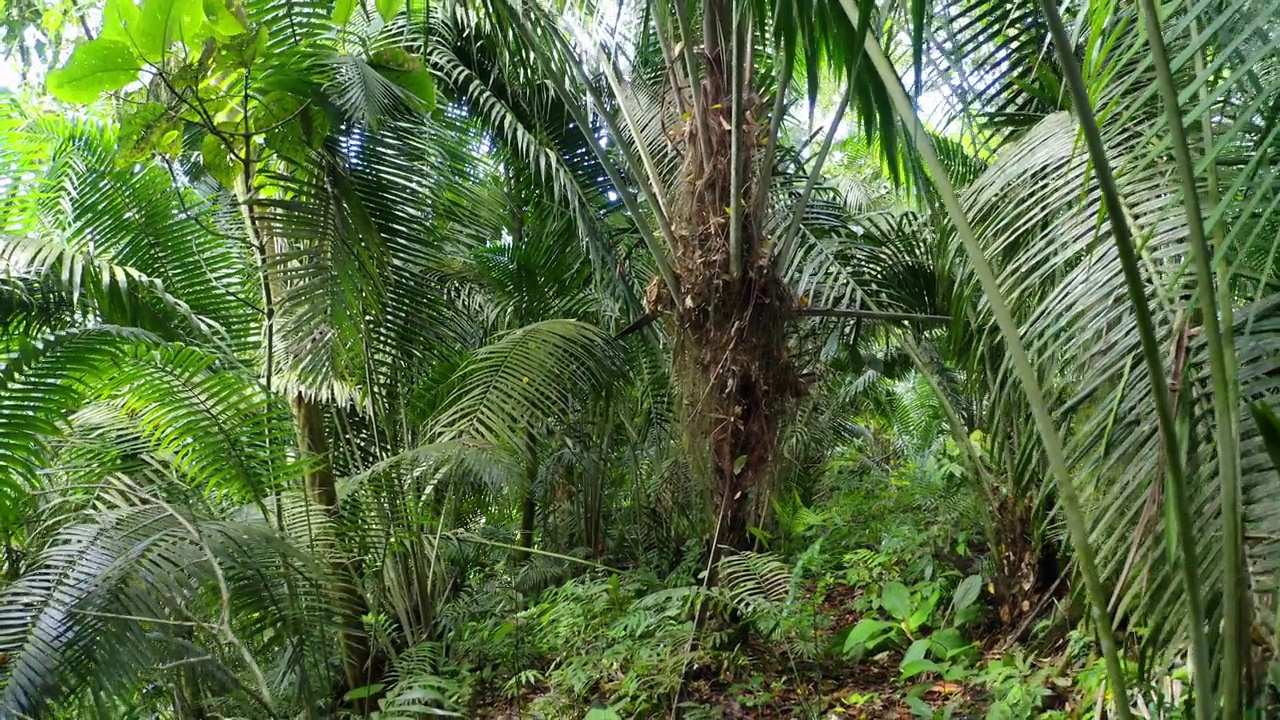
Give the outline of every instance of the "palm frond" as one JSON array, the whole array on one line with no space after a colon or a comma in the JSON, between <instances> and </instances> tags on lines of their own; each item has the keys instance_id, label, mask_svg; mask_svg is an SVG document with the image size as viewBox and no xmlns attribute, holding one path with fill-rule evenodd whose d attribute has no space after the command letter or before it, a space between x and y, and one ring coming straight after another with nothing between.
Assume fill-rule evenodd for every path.
<instances>
[{"instance_id":1,"label":"palm frond","mask_svg":"<svg viewBox=\"0 0 1280 720\"><path fill-rule=\"evenodd\" d=\"M548 320L509 332L492 344L481 349L459 371L452 382L453 388L447 410L432 424L448 434L474 435L491 443L511 448L523 447L525 429L569 417L592 389L599 390L614 381L618 368L617 352L610 336L589 324L565 320Z\"/></svg>"}]
</instances>

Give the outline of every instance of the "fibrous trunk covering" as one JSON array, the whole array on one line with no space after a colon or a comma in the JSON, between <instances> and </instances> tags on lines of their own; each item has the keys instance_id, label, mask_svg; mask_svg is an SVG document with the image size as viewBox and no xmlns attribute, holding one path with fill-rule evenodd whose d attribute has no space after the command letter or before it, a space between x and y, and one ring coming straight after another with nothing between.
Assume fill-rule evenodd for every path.
<instances>
[{"instance_id":1,"label":"fibrous trunk covering","mask_svg":"<svg viewBox=\"0 0 1280 720\"><path fill-rule=\"evenodd\" d=\"M705 71L698 101L705 109L708 128L705 138L692 118L687 125L685 163L673 210L676 268L685 300L676 310L676 370L683 386L683 412L687 438L704 459L695 469L711 479L718 543L743 548L749 541L748 529L765 499L760 491L768 480L781 419L800 388L785 343L785 331L793 300L775 272L762 231L762 218L750 216L758 143L756 117L760 102L745 92L740 150L736 158L732 151L732 70L721 53L724 36L714 3L707 4L705 23ZM740 201L743 272L735 278L730 263L732 168L736 162L744 179Z\"/></svg>"}]
</instances>

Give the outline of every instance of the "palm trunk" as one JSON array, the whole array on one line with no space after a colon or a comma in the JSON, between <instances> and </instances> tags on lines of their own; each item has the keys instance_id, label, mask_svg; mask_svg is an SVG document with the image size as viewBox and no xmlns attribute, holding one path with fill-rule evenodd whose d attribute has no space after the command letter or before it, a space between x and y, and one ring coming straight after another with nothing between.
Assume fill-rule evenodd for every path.
<instances>
[{"instance_id":1,"label":"palm trunk","mask_svg":"<svg viewBox=\"0 0 1280 720\"><path fill-rule=\"evenodd\" d=\"M336 520L338 512L336 484L324 427L321 405L297 392L289 401L294 417L299 452L313 461L303 478L306 498ZM370 648L363 629L362 617L367 611L367 603L355 580L357 576L353 564L334 558L333 567L336 593L339 600L340 629L339 636L345 682L348 690L363 686L370 657ZM264 371L269 392L274 378L273 356L275 311L274 299L282 296L279 277L271 272L275 262L276 242L263 231L255 202L254 179L255 166L251 159L245 161L237 185L237 195L242 205L246 230L260 267L264 303L266 360ZM280 507L277 497L277 516Z\"/></svg>"},{"instance_id":2,"label":"palm trunk","mask_svg":"<svg viewBox=\"0 0 1280 720\"><path fill-rule=\"evenodd\" d=\"M698 469L708 480L715 517L714 544L744 548L750 543L749 524L769 477L781 419L801 388L783 339L793 300L777 276L762 238L762 219L750 203L754 143L740 140L757 138L756 117L760 105L746 87L736 87L735 79L753 76L749 69L734 71L739 62L725 49L738 47L731 2L715 0L705 5L703 20L705 72L692 100L704 109L708 128L705 148L700 134L691 129L679 197L674 205L677 267L687 302L677 310L676 371L683 390L684 430L693 452L702 456ZM737 148L734 141L734 108L741 112ZM730 207L745 214L735 223Z\"/></svg>"},{"instance_id":3,"label":"palm trunk","mask_svg":"<svg viewBox=\"0 0 1280 720\"><path fill-rule=\"evenodd\" d=\"M323 418L320 405L306 397L301 393L296 393L293 397L291 403L297 430L298 446L303 455L313 459L306 472L304 485L308 499L317 506L332 514L336 513L337 503L336 481L330 465L328 442L324 430Z\"/></svg>"},{"instance_id":4,"label":"palm trunk","mask_svg":"<svg viewBox=\"0 0 1280 720\"><path fill-rule=\"evenodd\" d=\"M321 405L297 392L290 400L296 424L299 452L311 461L304 476L304 486L308 500L336 520L338 515L338 502L335 477L332 470L328 443L325 434ZM367 603L357 584L358 575L353 562L335 558L332 564L340 606L340 623L339 638L344 676L348 690L364 686L369 682L369 666L371 651L361 618L368 610Z\"/></svg>"},{"instance_id":5,"label":"palm trunk","mask_svg":"<svg viewBox=\"0 0 1280 720\"><path fill-rule=\"evenodd\" d=\"M516 557L517 562L522 564L528 561L533 544L537 516L536 509L536 499L534 494L535 484L539 470L539 462L537 452L537 437L532 429L526 429L526 456L525 481L522 493L521 508L521 520L517 543L523 551L517 552Z\"/></svg>"}]
</instances>

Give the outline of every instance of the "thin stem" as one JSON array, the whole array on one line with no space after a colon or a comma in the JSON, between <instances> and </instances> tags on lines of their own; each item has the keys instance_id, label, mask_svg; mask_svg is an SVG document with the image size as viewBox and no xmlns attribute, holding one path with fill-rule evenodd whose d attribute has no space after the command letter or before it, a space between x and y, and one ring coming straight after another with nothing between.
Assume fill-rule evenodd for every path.
<instances>
[{"instance_id":1,"label":"thin stem","mask_svg":"<svg viewBox=\"0 0 1280 720\"><path fill-rule=\"evenodd\" d=\"M1245 615L1248 611L1247 590L1243 583L1243 533L1240 505L1240 483L1235 432L1236 420L1226 342L1221 329L1211 250L1205 237L1194 166L1184 128L1178 94L1162 35L1159 16L1152 0L1139 0L1170 133L1170 139L1182 186L1188 234L1195 266L1200 300L1203 304L1203 323L1209 354L1214 406L1223 521L1224 551L1224 654L1221 671L1222 693L1222 717L1227 720L1239 717L1242 703L1245 642Z\"/></svg>"},{"instance_id":2,"label":"thin stem","mask_svg":"<svg viewBox=\"0 0 1280 720\"><path fill-rule=\"evenodd\" d=\"M854 84L850 81L833 117L819 152L814 161L800 198L792 209L792 216L776 252L777 267L785 269L789 263L795 247L804 211L814 188L820 179L822 170L831 148L835 134L850 102Z\"/></svg>"},{"instance_id":3,"label":"thin stem","mask_svg":"<svg viewBox=\"0 0 1280 720\"><path fill-rule=\"evenodd\" d=\"M792 70L794 59L794 38L784 39L782 50L782 67L775 80L776 90L768 132L764 140L766 146L763 161L759 167L757 183L753 200L752 215L760 223L763 216L772 180L773 167L776 155L776 150L785 108L786 92Z\"/></svg>"},{"instance_id":4,"label":"thin stem","mask_svg":"<svg viewBox=\"0 0 1280 720\"><path fill-rule=\"evenodd\" d=\"M658 211L665 217L670 217L665 198L666 192L654 160L642 137L639 124L630 111L625 92L612 58L604 50L603 45L600 50L604 56L603 66L606 78L616 97L624 119L636 144L640 157L654 191Z\"/></svg>"},{"instance_id":5,"label":"thin stem","mask_svg":"<svg viewBox=\"0 0 1280 720\"><path fill-rule=\"evenodd\" d=\"M698 134L698 142L704 167L709 167L711 163L710 130L701 95L700 77L692 46L693 40L689 31L689 25L685 0L675 0L676 17L681 37L680 41L690 88L690 96Z\"/></svg>"},{"instance_id":6,"label":"thin stem","mask_svg":"<svg viewBox=\"0 0 1280 720\"><path fill-rule=\"evenodd\" d=\"M732 18L732 73L731 103L730 202L730 238L729 247L731 278L742 278L743 268L742 210L743 165L741 155L742 148L743 98L743 71L744 59L742 55L742 2L738 1L733 5Z\"/></svg>"},{"instance_id":7,"label":"thin stem","mask_svg":"<svg viewBox=\"0 0 1280 720\"><path fill-rule=\"evenodd\" d=\"M1069 89L1098 181L1118 252L1137 326L1150 383L1168 472L1171 500L1177 521L1176 535L1179 547L1179 564L1187 600L1187 608L1192 644L1192 662L1197 673L1209 673L1210 660L1198 569L1198 558L1179 436L1159 342L1145 292L1146 286L1140 272L1135 245L1103 140L1078 63L1072 52L1073 47L1054 0L1040 0ZM1206 684L1196 694L1196 715L1201 720L1207 720L1211 715L1212 694Z\"/></svg>"},{"instance_id":8,"label":"thin stem","mask_svg":"<svg viewBox=\"0 0 1280 720\"><path fill-rule=\"evenodd\" d=\"M656 33L672 85L677 110L682 114L687 110L684 96L680 86L681 80L669 35L670 31L668 14L668 8L666 0L657 0L651 4L656 5L654 13Z\"/></svg>"},{"instance_id":9,"label":"thin stem","mask_svg":"<svg viewBox=\"0 0 1280 720\"><path fill-rule=\"evenodd\" d=\"M1008 351L1032 411L1051 469L1056 477L1063 511L1087 588L1115 702L1118 716L1122 720L1131 720L1126 683L1112 625L1105 609L1107 597L1098 572L1079 497L1073 484L1062 441L1041 389L1036 372L1029 359L992 267L987 260L944 168L938 159L930 138L921 126L899 76L883 53L875 36L869 32L864 43L867 53L884 84L897 113L911 135L926 166L934 177L936 188L964 245L1007 346ZM842 6L856 27L859 21L859 12L852 0L841 0Z\"/></svg>"}]
</instances>

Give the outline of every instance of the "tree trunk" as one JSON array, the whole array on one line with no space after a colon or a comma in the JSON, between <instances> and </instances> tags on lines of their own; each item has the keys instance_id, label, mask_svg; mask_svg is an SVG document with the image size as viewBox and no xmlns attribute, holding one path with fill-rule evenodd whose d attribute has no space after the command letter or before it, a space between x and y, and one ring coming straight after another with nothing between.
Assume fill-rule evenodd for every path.
<instances>
[{"instance_id":1,"label":"tree trunk","mask_svg":"<svg viewBox=\"0 0 1280 720\"><path fill-rule=\"evenodd\" d=\"M274 357L274 340L277 299L283 297L285 288L279 274L272 273L283 244L264 229L255 187L257 164L246 134L244 139L233 137L228 142L244 141L243 158L234 189L241 206L245 229L259 265L264 311L265 380L268 391L272 391L275 376ZM346 563L336 556L332 562L340 623L339 638L346 689L350 690L366 684L372 654L363 626L363 616L369 609L358 583L354 560ZM295 422L298 451L313 462L304 476L304 487L307 499L323 510L336 521L338 517L336 483L325 433L321 406L298 391L289 399ZM278 517L280 513L280 497L276 496Z\"/></svg>"},{"instance_id":2,"label":"tree trunk","mask_svg":"<svg viewBox=\"0 0 1280 720\"><path fill-rule=\"evenodd\" d=\"M364 630L362 617L369 609L358 584L358 575L352 561L344 561L340 556L333 558L332 562L340 619L339 639L346 690L362 687L369 682L371 654L368 638ZM338 507L335 477L332 471L328 443L325 434L321 405L297 392L290 401L296 423L299 452L310 462L305 475L304 485L308 500L324 510L334 520L338 519Z\"/></svg>"},{"instance_id":3,"label":"tree trunk","mask_svg":"<svg viewBox=\"0 0 1280 720\"><path fill-rule=\"evenodd\" d=\"M752 166L757 134L756 117L761 103L747 88L741 88L741 129L736 156L733 147L734 96L732 3L721 0L706 3L703 20L704 72L696 101L706 110L707 137L690 123L684 166L673 206L676 266L686 300L683 307L675 309L677 325L675 371L681 388L685 436L695 454L701 456L695 470L708 480L715 518L713 543L742 549L750 545L749 525L770 475L780 421L802 388L786 347L785 330L794 302L776 273L762 230L762 218L751 214L750 192L757 169ZM741 272L735 272L731 258L732 223L731 206L740 209ZM732 179L735 165L742 180L735 194ZM751 77L750 69L739 70L740 77Z\"/></svg>"}]
</instances>

